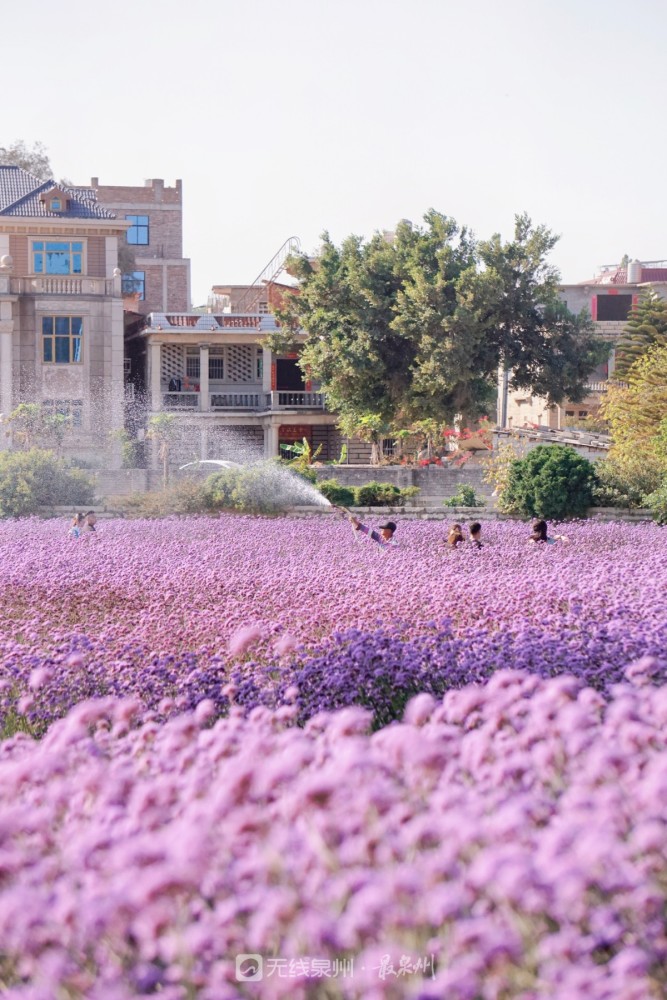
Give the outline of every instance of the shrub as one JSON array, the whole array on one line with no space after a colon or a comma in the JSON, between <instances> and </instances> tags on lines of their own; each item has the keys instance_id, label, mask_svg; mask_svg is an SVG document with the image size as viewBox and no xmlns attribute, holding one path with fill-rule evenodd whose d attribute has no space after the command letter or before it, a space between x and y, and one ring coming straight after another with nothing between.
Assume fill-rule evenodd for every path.
<instances>
[{"instance_id":1,"label":"shrub","mask_svg":"<svg viewBox=\"0 0 667 1000\"><path fill-rule=\"evenodd\" d=\"M646 480L646 476L630 474L627 468L610 459L603 459L594 464L596 479L593 489L593 505L603 507L635 508L643 505L644 494L652 492L653 484L651 479Z\"/></svg>"},{"instance_id":2,"label":"shrub","mask_svg":"<svg viewBox=\"0 0 667 1000\"><path fill-rule=\"evenodd\" d=\"M26 452L0 452L0 517L18 517L33 514L42 506L61 505L90 505L94 499L93 483L83 471L72 467L49 451L33 449Z\"/></svg>"},{"instance_id":3,"label":"shrub","mask_svg":"<svg viewBox=\"0 0 667 1000\"><path fill-rule=\"evenodd\" d=\"M594 465L570 447L559 445L539 445L528 453L525 458L513 461L510 467L507 485L499 498L499 506L502 511L516 513L524 517L537 517L556 520L571 517L584 516L593 499L593 489L596 479Z\"/></svg>"},{"instance_id":4,"label":"shrub","mask_svg":"<svg viewBox=\"0 0 667 1000\"><path fill-rule=\"evenodd\" d=\"M468 484L461 484L455 494L451 497L444 500L443 505L449 507L481 507L485 506L486 502L483 497L477 497L474 487Z\"/></svg>"},{"instance_id":5,"label":"shrub","mask_svg":"<svg viewBox=\"0 0 667 1000\"><path fill-rule=\"evenodd\" d=\"M643 502L646 507L651 510L654 520L661 525L667 525L667 477L658 489L650 494L645 495Z\"/></svg>"},{"instance_id":6,"label":"shrub","mask_svg":"<svg viewBox=\"0 0 667 1000\"><path fill-rule=\"evenodd\" d=\"M317 485L320 492L331 504L347 507L354 505L355 499L354 490L341 484L335 479L321 480Z\"/></svg>"},{"instance_id":7,"label":"shrub","mask_svg":"<svg viewBox=\"0 0 667 1000\"><path fill-rule=\"evenodd\" d=\"M209 507L204 485L197 483L190 479L183 479L161 490L145 493L136 493L126 497L112 498L112 505L127 517L154 519L177 515L205 513Z\"/></svg>"},{"instance_id":8,"label":"shrub","mask_svg":"<svg viewBox=\"0 0 667 1000\"><path fill-rule=\"evenodd\" d=\"M390 483L372 481L362 486L354 489L355 499L356 506L393 506L401 504L401 490L396 486Z\"/></svg>"}]
</instances>

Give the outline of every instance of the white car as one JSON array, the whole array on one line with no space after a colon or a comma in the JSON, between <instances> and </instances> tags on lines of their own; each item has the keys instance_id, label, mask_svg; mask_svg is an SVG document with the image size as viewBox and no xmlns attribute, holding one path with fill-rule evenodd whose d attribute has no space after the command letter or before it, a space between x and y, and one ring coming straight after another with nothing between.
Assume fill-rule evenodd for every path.
<instances>
[{"instance_id":1,"label":"white car","mask_svg":"<svg viewBox=\"0 0 667 1000\"><path fill-rule=\"evenodd\" d=\"M215 469L222 469L241 468L240 464L232 461L224 460L199 460L191 462L179 467L179 471L181 471L192 468L193 469L202 469L205 471L209 466L211 471L215 471Z\"/></svg>"}]
</instances>

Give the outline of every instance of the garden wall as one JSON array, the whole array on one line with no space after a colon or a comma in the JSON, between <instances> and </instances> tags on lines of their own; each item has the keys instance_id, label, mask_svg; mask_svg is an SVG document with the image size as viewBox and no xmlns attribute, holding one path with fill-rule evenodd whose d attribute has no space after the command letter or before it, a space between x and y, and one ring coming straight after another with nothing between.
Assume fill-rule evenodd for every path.
<instances>
[{"instance_id":1,"label":"garden wall","mask_svg":"<svg viewBox=\"0 0 667 1000\"><path fill-rule=\"evenodd\" d=\"M335 478L341 485L354 487L363 485L371 481L388 482L400 488L415 486L421 491L413 500L414 506L423 507L437 506L443 499L453 496L463 484L471 485L478 495L485 497L488 503L492 502L492 486L483 482L484 468L480 461L473 459L461 467L431 465L427 467L387 466L351 466L343 465L315 467L319 480Z\"/></svg>"}]
</instances>

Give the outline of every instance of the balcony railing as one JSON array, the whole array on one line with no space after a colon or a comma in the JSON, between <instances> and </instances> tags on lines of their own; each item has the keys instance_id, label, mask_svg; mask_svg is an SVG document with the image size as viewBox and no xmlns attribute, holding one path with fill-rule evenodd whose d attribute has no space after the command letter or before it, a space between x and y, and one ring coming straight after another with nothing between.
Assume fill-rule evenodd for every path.
<instances>
[{"instance_id":1,"label":"balcony railing","mask_svg":"<svg viewBox=\"0 0 667 1000\"><path fill-rule=\"evenodd\" d=\"M608 389L608 381L591 381L586 383L586 387L589 391L596 392L606 392Z\"/></svg>"},{"instance_id":2,"label":"balcony railing","mask_svg":"<svg viewBox=\"0 0 667 1000\"><path fill-rule=\"evenodd\" d=\"M195 410L199 409L199 400L200 394L196 392L168 392L162 394L162 405L164 410Z\"/></svg>"},{"instance_id":3,"label":"balcony railing","mask_svg":"<svg viewBox=\"0 0 667 1000\"><path fill-rule=\"evenodd\" d=\"M272 410L288 408L303 408L324 409L324 394L320 392L292 391L285 391L279 390L269 393L267 401L268 407Z\"/></svg>"},{"instance_id":4,"label":"balcony railing","mask_svg":"<svg viewBox=\"0 0 667 1000\"><path fill-rule=\"evenodd\" d=\"M32 277L12 278L10 282L11 294L18 294L81 295L96 295L109 297L120 293L115 288L115 279L78 276L38 276Z\"/></svg>"},{"instance_id":5,"label":"balcony railing","mask_svg":"<svg viewBox=\"0 0 667 1000\"><path fill-rule=\"evenodd\" d=\"M209 392L210 410L216 412L237 409L264 412L291 409L312 409L321 410L325 409L324 394L319 392L291 391L278 390L268 393L257 391L243 392ZM167 392L163 390L161 394L163 409L173 411L201 411L201 393L194 391Z\"/></svg>"},{"instance_id":6,"label":"balcony railing","mask_svg":"<svg viewBox=\"0 0 667 1000\"><path fill-rule=\"evenodd\" d=\"M210 394L211 409L215 411L230 409L245 409L258 410L263 408L264 398L264 394L259 392L240 393L216 392Z\"/></svg>"}]
</instances>

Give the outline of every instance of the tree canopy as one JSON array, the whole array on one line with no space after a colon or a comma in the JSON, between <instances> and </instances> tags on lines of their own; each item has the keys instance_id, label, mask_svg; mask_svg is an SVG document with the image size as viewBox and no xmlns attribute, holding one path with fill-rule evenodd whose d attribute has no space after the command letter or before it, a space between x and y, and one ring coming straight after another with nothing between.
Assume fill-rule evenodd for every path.
<instances>
[{"instance_id":1,"label":"tree canopy","mask_svg":"<svg viewBox=\"0 0 667 1000\"><path fill-rule=\"evenodd\" d=\"M667 301L659 296L653 289L649 289L633 306L629 314L626 331L617 346L615 372L616 376L622 379L626 377L632 365L643 356L654 345L667 346Z\"/></svg>"},{"instance_id":2,"label":"tree canopy","mask_svg":"<svg viewBox=\"0 0 667 1000\"><path fill-rule=\"evenodd\" d=\"M586 378L605 350L595 339L589 316L572 314L558 298L558 272L546 260L558 238L542 226L534 227L526 215L516 217L514 239L504 243L498 235L481 242L450 218L432 210L425 215L423 228L402 220L393 234L376 234L368 242L351 235L338 248L325 232L319 256L313 261L303 254L291 260L291 271L299 280L299 293L285 297L279 317L288 330L303 329L307 335L300 362L311 377L317 379L346 433L366 432L372 440L391 427L394 431L419 419L450 421L459 413L470 419L489 412L495 403L498 370L501 366L510 369L510 387L526 388L552 402L582 399ZM274 349L284 346L284 334L271 342Z\"/></svg>"},{"instance_id":3,"label":"tree canopy","mask_svg":"<svg viewBox=\"0 0 667 1000\"><path fill-rule=\"evenodd\" d=\"M14 165L28 171L41 180L52 178L53 174L47 150L43 143L36 141L30 149L23 140L17 140L8 146L0 148L0 165Z\"/></svg>"},{"instance_id":4,"label":"tree canopy","mask_svg":"<svg viewBox=\"0 0 667 1000\"><path fill-rule=\"evenodd\" d=\"M602 404L603 415L609 422L613 443L609 458L621 469L640 478L645 485L646 492L657 487L667 472L667 347L655 344L628 369L626 385L611 385Z\"/></svg>"}]
</instances>

